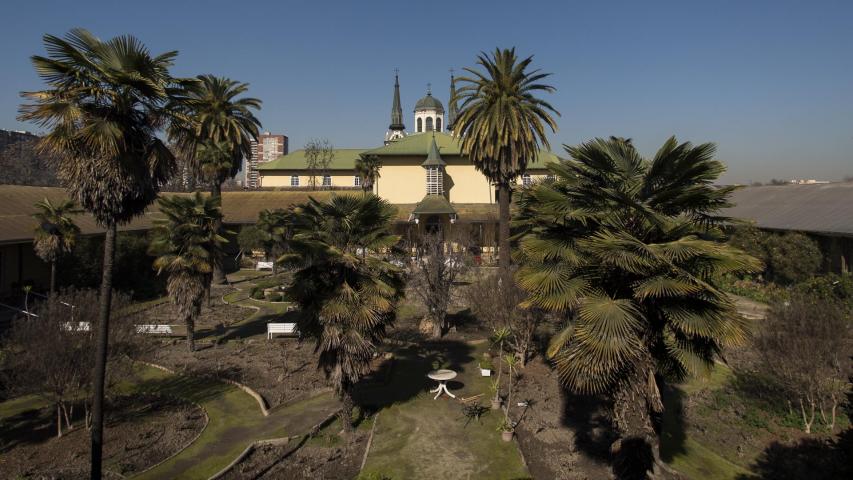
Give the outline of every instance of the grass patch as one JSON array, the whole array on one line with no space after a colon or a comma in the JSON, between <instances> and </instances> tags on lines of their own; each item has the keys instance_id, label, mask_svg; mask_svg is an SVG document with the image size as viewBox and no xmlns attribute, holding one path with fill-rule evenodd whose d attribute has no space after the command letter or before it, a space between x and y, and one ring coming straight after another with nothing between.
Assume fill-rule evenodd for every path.
<instances>
[{"instance_id":1,"label":"grass patch","mask_svg":"<svg viewBox=\"0 0 853 480\"><path fill-rule=\"evenodd\" d=\"M515 442L503 442L496 429L503 416L491 411L481 418L481 422L473 421L467 424L459 402L444 395L435 401L432 394L427 391L436 385L424 375L432 369L434 361L458 372L457 378L448 384L452 392L461 398L483 393L481 404L488 404L489 379L479 375L477 361L487 346L483 344L475 346L454 341L438 341L397 351L390 380L386 386L367 388L359 392L358 397L362 404L374 406L380 410L372 446L364 470L359 478L422 479L447 478L493 479L529 478Z\"/></svg>"}]
</instances>

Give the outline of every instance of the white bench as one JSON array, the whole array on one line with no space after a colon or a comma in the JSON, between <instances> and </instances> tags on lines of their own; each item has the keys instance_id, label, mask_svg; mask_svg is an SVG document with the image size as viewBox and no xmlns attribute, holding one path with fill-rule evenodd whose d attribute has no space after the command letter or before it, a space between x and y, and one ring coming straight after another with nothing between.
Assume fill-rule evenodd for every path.
<instances>
[{"instance_id":1,"label":"white bench","mask_svg":"<svg viewBox=\"0 0 853 480\"><path fill-rule=\"evenodd\" d=\"M90 322L62 322L61 327L64 331L68 331L89 332L91 328Z\"/></svg>"},{"instance_id":2,"label":"white bench","mask_svg":"<svg viewBox=\"0 0 853 480\"><path fill-rule=\"evenodd\" d=\"M137 333L154 334L173 335L173 330L171 325L136 325L136 329Z\"/></svg>"},{"instance_id":3,"label":"white bench","mask_svg":"<svg viewBox=\"0 0 853 480\"><path fill-rule=\"evenodd\" d=\"M256 266L256 270L272 270L273 268L274 262L262 261L258 261Z\"/></svg>"},{"instance_id":4,"label":"white bench","mask_svg":"<svg viewBox=\"0 0 853 480\"><path fill-rule=\"evenodd\" d=\"M274 334L281 334L291 336L297 336L299 335L296 323L267 323L267 337L269 341Z\"/></svg>"}]
</instances>

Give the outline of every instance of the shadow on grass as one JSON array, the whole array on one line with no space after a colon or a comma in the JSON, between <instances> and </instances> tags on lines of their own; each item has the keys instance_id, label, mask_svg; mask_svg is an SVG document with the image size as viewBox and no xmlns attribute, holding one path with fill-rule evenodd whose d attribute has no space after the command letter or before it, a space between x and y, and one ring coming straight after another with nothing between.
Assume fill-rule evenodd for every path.
<instances>
[{"instance_id":1,"label":"shadow on grass","mask_svg":"<svg viewBox=\"0 0 853 480\"><path fill-rule=\"evenodd\" d=\"M664 383L661 393L664 409L660 425L659 438L660 436L660 456L663 461L670 464L676 456L687 453L685 445L686 439L686 427L684 415L684 402L686 395L681 389Z\"/></svg>"},{"instance_id":2,"label":"shadow on grass","mask_svg":"<svg viewBox=\"0 0 853 480\"><path fill-rule=\"evenodd\" d=\"M737 480L753 480L757 479L778 480L797 480L801 479L818 480L848 479L853 477L853 429L848 429L836 438L805 438L792 445L786 445L778 442L774 442L766 448L756 462L750 469L756 475L743 475Z\"/></svg>"},{"instance_id":3,"label":"shadow on grass","mask_svg":"<svg viewBox=\"0 0 853 480\"><path fill-rule=\"evenodd\" d=\"M140 381L134 390L138 392L172 396L192 401L200 404L212 399L220 396L233 387L223 382L196 376L178 375L170 376L164 378L146 379Z\"/></svg>"},{"instance_id":4,"label":"shadow on grass","mask_svg":"<svg viewBox=\"0 0 853 480\"><path fill-rule=\"evenodd\" d=\"M435 381L428 379L427 374L436 368L451 369L461 374L465 365L471 363L474 359L473 355L474 347L463 342L448 340L435 340L395 350L394 361L384 363L380 369L356 385L354 397L357 403L369 412L376 411L388 406L411 399L435 386ZM451 390L464 387L463 382L455 381L448 384ZM385 379L384 383L377 380Z\"/></svg>"},{"instance_id":5,"label":"shadow on grass","mask_svg":"<svg viewBox=\"0 0 853 480\"><path fill-rule=\"evenodd\" d=\"M19 446L44 442L55 436L56 432L55 418L56 408L34 408L0 420L0 453L9 451Z\"/></svg>"}]
</instances>

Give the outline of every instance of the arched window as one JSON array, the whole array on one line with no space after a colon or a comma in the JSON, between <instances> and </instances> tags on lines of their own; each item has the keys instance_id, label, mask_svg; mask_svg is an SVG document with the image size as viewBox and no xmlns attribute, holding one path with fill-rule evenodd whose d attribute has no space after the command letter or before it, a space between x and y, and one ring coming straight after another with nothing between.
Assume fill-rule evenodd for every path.
<instances>
[{"instance_id":1,"label":"arched window","mask_svg":"<svg viewBox=\"0 0 853 480\"><path fill-rule=\"evenodd\" d=\"M439 117L437 117L435 122L436 122L435 128L437 132L441 132L442 130L442 119Z\"/></svg>"},{"instance_id":2,"label":"arched window","mask_svg":"<svg viewBox=\"0 0 853 480\"><path fill-rule=\"evenodd\" d=\"M433 131L433 118L431 117L426 117L426 131L428 132Z\"/></svg>"},{"instance_id":3,"label":"arched window","mask_svg":"<svg viewBox=\"0 0 853 480\"><path fill-rule=\"evenodd\" d=\"M419 118L417 120L417 132L419 133L423 131L422 126L422 120L423 119Z\"/></svg>"},{"instance_id":4,"label":"arched window","mask_svg":"<svg viewBox=\"0 0 853 480\"><path fill-rule=\"evenodd\" d=\"M293 186L299 186L299 176L297 175L292 175L290 181L290 185Z\"/></svg>"},{"instance_id":5,"label":"arched window","mask_svg":"<svg viewBox=\"0 0 853 480\"><path fill-rule=\"evenodd\" d=\"M332 180L330 175L324 175L322 181L322 186L331 186L332 184Z\"/></svg>"}]
</instances>

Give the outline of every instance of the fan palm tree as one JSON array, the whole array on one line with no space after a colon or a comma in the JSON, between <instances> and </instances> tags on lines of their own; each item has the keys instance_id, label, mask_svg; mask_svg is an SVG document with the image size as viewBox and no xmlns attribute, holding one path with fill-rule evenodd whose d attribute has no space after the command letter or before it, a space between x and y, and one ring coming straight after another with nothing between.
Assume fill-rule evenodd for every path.
<instances>
[{"instance_id":1,"label":"fan palm tree","mask_svg":"<svg viewBox=\"0 0 853 480\"><path fill-rule=\"evenodd\" d=\"M70 216L80 213L74 201L67 200L54 204L47 198L43 200L34 204L38 212L32 216L39 223L34 233L34 248L36 253L41 259L50 264L51 269L50 278L50 293L52 297L56 290L56 262L62 255L70 252L76 242L77 235L81 232Z\"/></svg>"},{"instance_id":2,"label":"fan palm tree","mask_svg":"<svg viewBox=\"0 0 853 480\"><path fill-rule=\"evenodd\" d=\"M464 71L471 75L455 79L461 85L451 103L461 100L458 115L454 123L454 135L461 138L461 149L470 159L476 168L498 187L499 217L499 265L506 274L510 263L510 209L511 183L526 170L528 162L536 160L540 145L550 149L544 127L549 127L552 132L556 131L556 124L551 114L560 115L549 103L534 96L539 92L554 92L554 87L540 82L550 75L539 70L529 70L532 56L519 61L513 49L497 49L490 55L484 52L478 56L477 63L484 71L466 67Z\"/></svg>"},{"instance_id":3,"label":"fan palm tree","mask_svg":"<svg viewBox=\"0 0 853 480\"><path fill-rule=\"evenodd\" d=\"M292 252L283 256L281 261L298 268L287 291L301 309L298 325L302 333L316 340L316 348L320 353L318 363L334 386L343 403L341 419L346 432L352 431L353 387L360 378L370 372L370 363L378 344L384 337L386 328L394 319L395 306L403 291L402 271L390 263L368 253L384 251L397 244L399 237L391 234L394 208L376 196L334 196L325 204L313 199L297 208L295 232L290 243Z\"/></svg>"},{"instance_id":4,"label":"fan palm tree","mask_svg":"<svg viewBox=\"0 0 853 480\"><path fill-rule=\"evenodd\" d=\"M273 210L267 209L260 212L257 227L265 235L264 244L267 254L272 255L276 260L289 250L288 244L293 234L293 225L295 220L293 209L277 209ZM278 261L273 263L273 273L277 271Z\"/></svg>"},{"instance_id":5,"label":"fan palm tree","mask_svg":"<svg viewBox=\"0 0 853 480\"><path fill-rule=\"evenodd\" d=\"M187 329L187 345L190 352L195 351L194 336L194 323L199 314L212 271L216 254L227 240L218 234L216 226L222 219L220 199L212 196L205 197L200 192L196 192L193 197L177 196L166 197L159 200L160 211L166 218L156 221L149 253L157 256L153 265L160 275L165 272L168 276L167 289L178 309L181 318Z\"/></svg>"},{"instance_id":6,"label":"fan palm tree","mask_svg":"<svg viewBox=\"0 0 853 480\"><path fill-rule=\"evenodd\" d=\"M19 119L32 122L49 131L38 142L39 151L57 158L57 175L72 197L106 230L98 325L93 402L92 443L92 478L100 478L102 461L103 399L116 232L117 225L126 223L139 214L156 198L160 185L164 184L174 170L174 156L157 134L170 118L164 107L178 83L168 72L178 52L170 51L154 57L139 40L131 36L120 36L103 42L84 29L73 29L63 39L52 35L43 36L48 56L33 56L32 61L37 72L47 85L45 90L21 93L31 103L20 106Z\"/></svg>"},{"instance_id":7,"label":"fan palm tree","mask_svg":"<svg viewBox=\"0 0 853 480\"><path fill-rule=\"evenodd\" d=\"M175 99L170 107L181 115L182 122L175 122L169 132L170 138L188 159L190 167L200 177L210 181L212 197L221 198L221 188L226 179L235 175L240 168L243 159L251 156L251 142L257 138L261 123L251 111L261 109L261 100L249 97L236 98L248 91L248 84L212 75L199 75L194 82L183 89L180 96ZM221 259L217 257L212 280L215 285L225 283L225 276L221 266ZM222 228L221 220L217 225L218 230Z\"/></svg>"},{"instance_id":8,"label":"fan palm tree","mask_svg":"<svg viewBox=\"0 0 853 480\"><path fill-rule=\"evenodd\" d=\"M373 189L373 187L377 179L380 178L381 158L377 155L362 155L356 160L355 167L356 172L362 180L361 186L365 194Z\"/></svg>"},{"instance_id":9,"label":"fan palm tree","mask_svg":"<svg viewBox=\"0 0 853 480\"><path fill-rule=\"evenodd\" d=\"M695 146L670 138L650 161L641 157L629 139L597 139L567 150L574 160L548 165L557 181L536 184L520 200L516 226L521 230L516 257L522 264L516 276L520 286L531 295L524 305L568 314L568 326L553 337L548 352L564 384L577 393L610 393L614 399L614 418L624 437L634 437L657 445L650 414L663 410L658 383L661 379L679 380L688 375L709 370L724 347L742 342L748 335L748 323L737 314L731 299L714 284L721 274L757 270L759 261L722 242L720 224L728 219L719 215L733 189L711 185L726 168L714 158L715 147L710 143Z\"/></svg>"}]
</instances>

